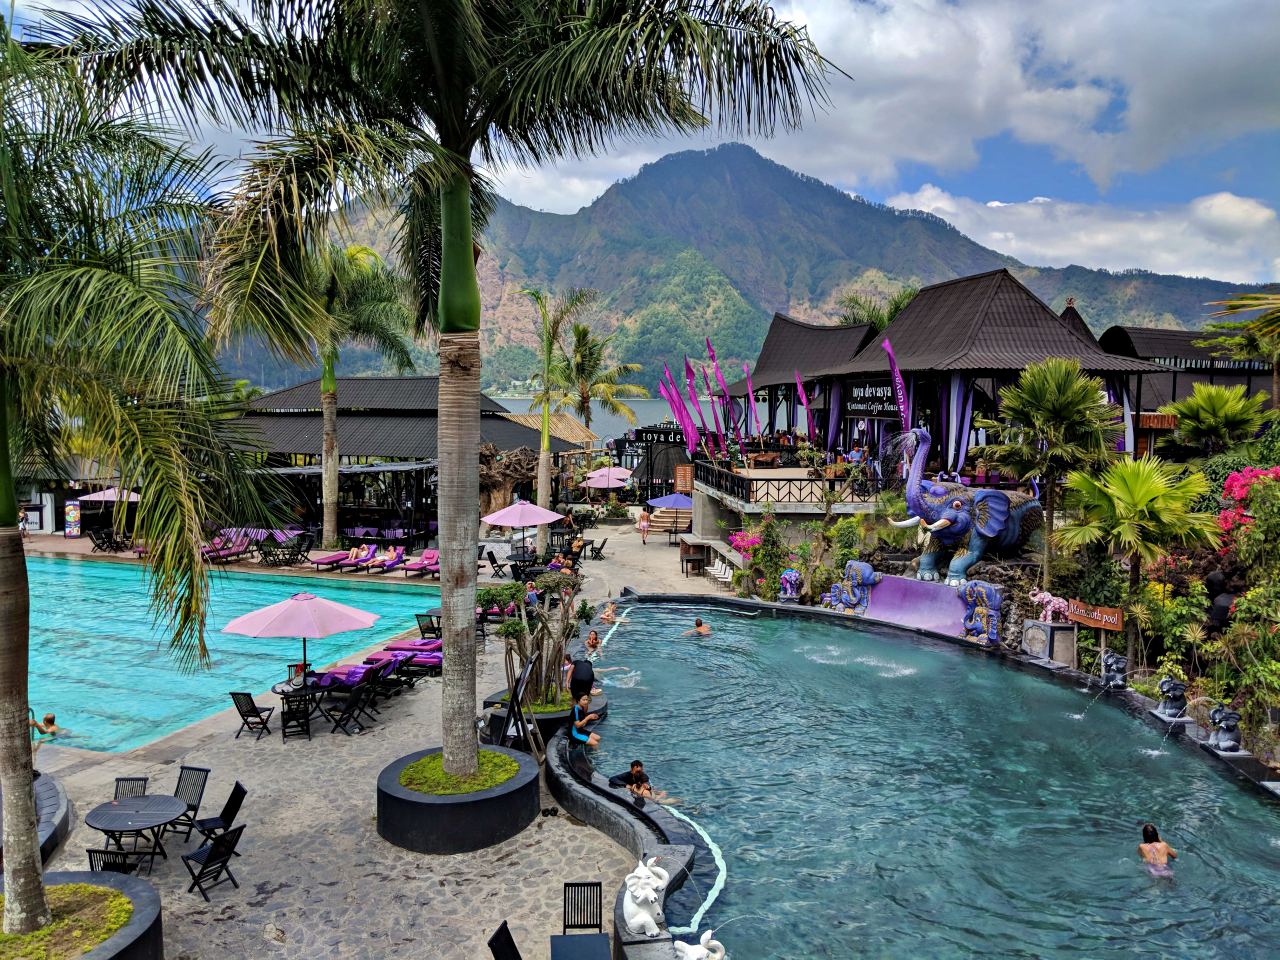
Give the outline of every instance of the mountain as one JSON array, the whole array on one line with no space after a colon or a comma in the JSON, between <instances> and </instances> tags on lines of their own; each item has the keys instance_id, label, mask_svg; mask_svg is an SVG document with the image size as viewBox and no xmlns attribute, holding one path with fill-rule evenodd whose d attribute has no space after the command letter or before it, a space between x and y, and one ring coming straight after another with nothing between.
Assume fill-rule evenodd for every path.
<instances>
[{"instance_id":1,"label":"mountain","mask_svg":"<svg viewBox=\"0 0 1280 960\"><path fill-rule=\"evenodd\" d=\"M704 355L707 335L725 361L753 360L774 310L812 321L836 321L838 296L850 290L887 291L906 283L922 285L1005 266L1056 310L1071 296L1096 333L1115 323L1180 328L1200 327L1207 312L1204 303L1243 291L1239 284L1137 271L1112 272L1081 267L1033 267L980 245L935 215L874 204L772 162L745 145L731 144L709 150L675 153L642 168L635 176L613 185L593 203L571 215L539 212L500 200L483 239L485 251L479 262L490 384L532 371L533 312L521 290L530 286L556 292L583 285L602 291L602 325L617 330L618 357L645 365L639 381L652 384L663 362ZM390 253L392 227L373 215L354 218L355 238ZM351 362L361 365L361 351L349 351Z\"/></svg>"}]
</instances>

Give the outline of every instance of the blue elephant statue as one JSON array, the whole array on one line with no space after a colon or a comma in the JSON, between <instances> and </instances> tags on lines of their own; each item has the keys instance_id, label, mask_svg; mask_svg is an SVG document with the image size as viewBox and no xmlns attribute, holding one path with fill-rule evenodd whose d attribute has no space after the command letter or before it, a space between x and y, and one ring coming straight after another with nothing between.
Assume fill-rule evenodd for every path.
<instances>
[{"instance_id":1,"label":"blue elephant statue","mask_svg":"<svg viewBox=\"0 0 1280 960\"><path fill-rule=\"evenodd\" d=\"M786 568L780 576L780 586L778 602L785 603L798 603L801 578L800 573L792 568Z\"/></svg>"},{"instance_id":2,"label":"blue elephant statue","mask_svg":"<svg viewBox=\"0 0 1280 960\"><path fill-rule=\"evenodd\" d=\"M1043 526L1043 510L1038 500L1023 493L989 489L972 489L962 484L925 479L924 475L931 439L927 429L917 428L907 435L906 448L911 454L911 464L905 491L910 517L891 521L896 527L922 527L929 535L917 567L917 579L930 581L945 579L938 566L950 555L945 577L947 583L959 586L967 580L969 568L986 554L1017 556L1024 550L1033 534Z\"/></svg>"},{"instance_id":3,"label":"blue elephant statue","mask_svg":"<svg viewBox=\"0 0 1280 960\"><path fill-rule=\"evenodd\" d=\"M966 637L990 646L997 646L1000 641L1000 613L1002 602L1002 595L999 587L984 581L975 580L969 581L959 588L959 592L966 605L966 612L963 622L963 626Z\"/></svg>"},{"instance_id":4,"label":"blue elephant statue","mask_svg":"<svg viewBox=\"0 0 1280 960\"><path fill-rule=\"evenodd\" d=\"M821 597L822 606L846 613L863 613L869 602L870 587L882 581L883 575L874 570L869 564L859 561L851 561L846 564L843 580L833 583L827 593Z\"/></svg>"}]
</instances>

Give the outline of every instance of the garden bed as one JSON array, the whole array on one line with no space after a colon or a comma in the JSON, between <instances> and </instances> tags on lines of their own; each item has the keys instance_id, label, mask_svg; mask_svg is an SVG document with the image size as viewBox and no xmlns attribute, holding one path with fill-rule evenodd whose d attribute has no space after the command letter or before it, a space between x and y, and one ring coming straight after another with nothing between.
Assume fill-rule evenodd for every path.
<instances>
[{"instance_id":1,"label":"garden bed","mask_svg":"<svg viewBox=\"0 0 1280 960\"><path fill-rule=\"evenodd\" d=\"M0 957L4 960L25 960L31 958L60 960L164 960L160 900L151 884L139 878L120 874L95 872L51 872L44 877L54 922L40 931L21 937L0 936Z\"/></svg>"}]
</instances>

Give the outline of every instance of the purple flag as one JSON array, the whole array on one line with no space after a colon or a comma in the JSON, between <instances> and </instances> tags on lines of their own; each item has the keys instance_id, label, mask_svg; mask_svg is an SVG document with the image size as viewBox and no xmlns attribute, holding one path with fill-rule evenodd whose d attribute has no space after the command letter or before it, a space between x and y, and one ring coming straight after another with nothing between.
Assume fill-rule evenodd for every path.
<instances>
[{"instance_id":1,"label":"purple flag","mask_svg":"<svg viewBox=\"0 0 1280 960\"><path fill-rule=\"evenodd\" d=\"M754 422L757 435L762 434L762 429L754 399L754 392L751 379L750 367L748 363L744 361L743 368L747 384L747 393L749 413Z\"/></svg>"},{"instance_id":2,"label":"purple flag","mask_svg":"<svg viewBox=\"0 0 1280 960\"><path fill-rule=\"evenodd\" d=\"M896 400L900 414L904 434L910 431L910 412L907 394L903 379L897 364L895 355L889 339L886 337L882 343L882 347L887 353L893 380Z\"/></svg>"},{"instance_id":3,"label":"purple flag","mask_svg":"<svg viewBox=\"0 0 1280 960\"><path fill-rule=\"evenodd\" d=\"M679 389L666 363L664 363L665 384L669 395L668 400L672 405L673 409L685 432L687 448L690 455L694 452L700 439L697 427L685 405Z\"/></svg>"},{"instance_id":4,"label":"purple flag","mask_svg":"<svg viewBox=\"0 0 1280 960\"><path fill-rule=\"evenodd\" d=\"M727 456L727 446L717 410L717 404L714 393L711 388L709 376L704 365L702 369L703 381L710 399L711 399L711 409L720 451L722 456Z\"/></svg>"},{"instance_id":5,"label":"purple flag","mask_svg":"<svg viewBox=\"0 0 1280 960\"><path fill-rule=\"evenodd\" d=\"M663 399L667 401L673 417L677 424L681 429L686 441L688 444L688 431L686 426L669 391L669 389L665 381L659 381L658 390Z\"/></svg>"},{"instance_id":6,"label":"purple flag","mask_svg":"<svg viewBox=\"0 0 1280 960\"><path fill-rule=\"evenodd\" d=\"M809 439L812 443L816 431L809 405L808 398L798 371L794 371L797 390L806 415Z\"/></svg>"},{"instance_id":7,"label":"purple flag","mask_svg":"<svg viewBox=\"0 0 1280 960\"><path fill-rule=\"evenodd\" d=\"M685 373L687 394L691 405L696 412L703 434L709 435L709 431L697 396L695 375L687 355L685 361Z\"/></svg>"},{"instance_id":8,"label":"purple flag","mask_svg":"<svg viewBox=\"0 0 1280 960\"><path fill-rule=\"evenodd\" d=\"M732 420L735 438L740 451L744 448L739 427L736 405L731 398L725 381L717 360L713 360L714 374L723 399L726 423ZM708 345L710 349L710 342L708 338Z\"/></svg>"}]
</instances>

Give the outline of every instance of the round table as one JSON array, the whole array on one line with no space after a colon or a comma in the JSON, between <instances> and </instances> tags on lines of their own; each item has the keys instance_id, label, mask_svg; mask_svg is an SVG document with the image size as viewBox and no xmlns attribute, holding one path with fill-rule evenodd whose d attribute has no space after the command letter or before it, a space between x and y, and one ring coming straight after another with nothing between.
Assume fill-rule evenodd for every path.
<instances>
[{"instance_id":1,"label":"round table","mask_svg":"<svg viewBox=\"0 0 1280 960\"><path fill-rule=\"evenodd\" d=\"M102 832L122 850L120 839L123 834L132 833L150 836L152 842L151 861L157 853L167 859L167 854L160 839L163 828L187 812L187 804L176 796L160 795L144 795L105 802L97 806L86 815L84 823L91 828Z\"/></svg>"}]
</instances>

